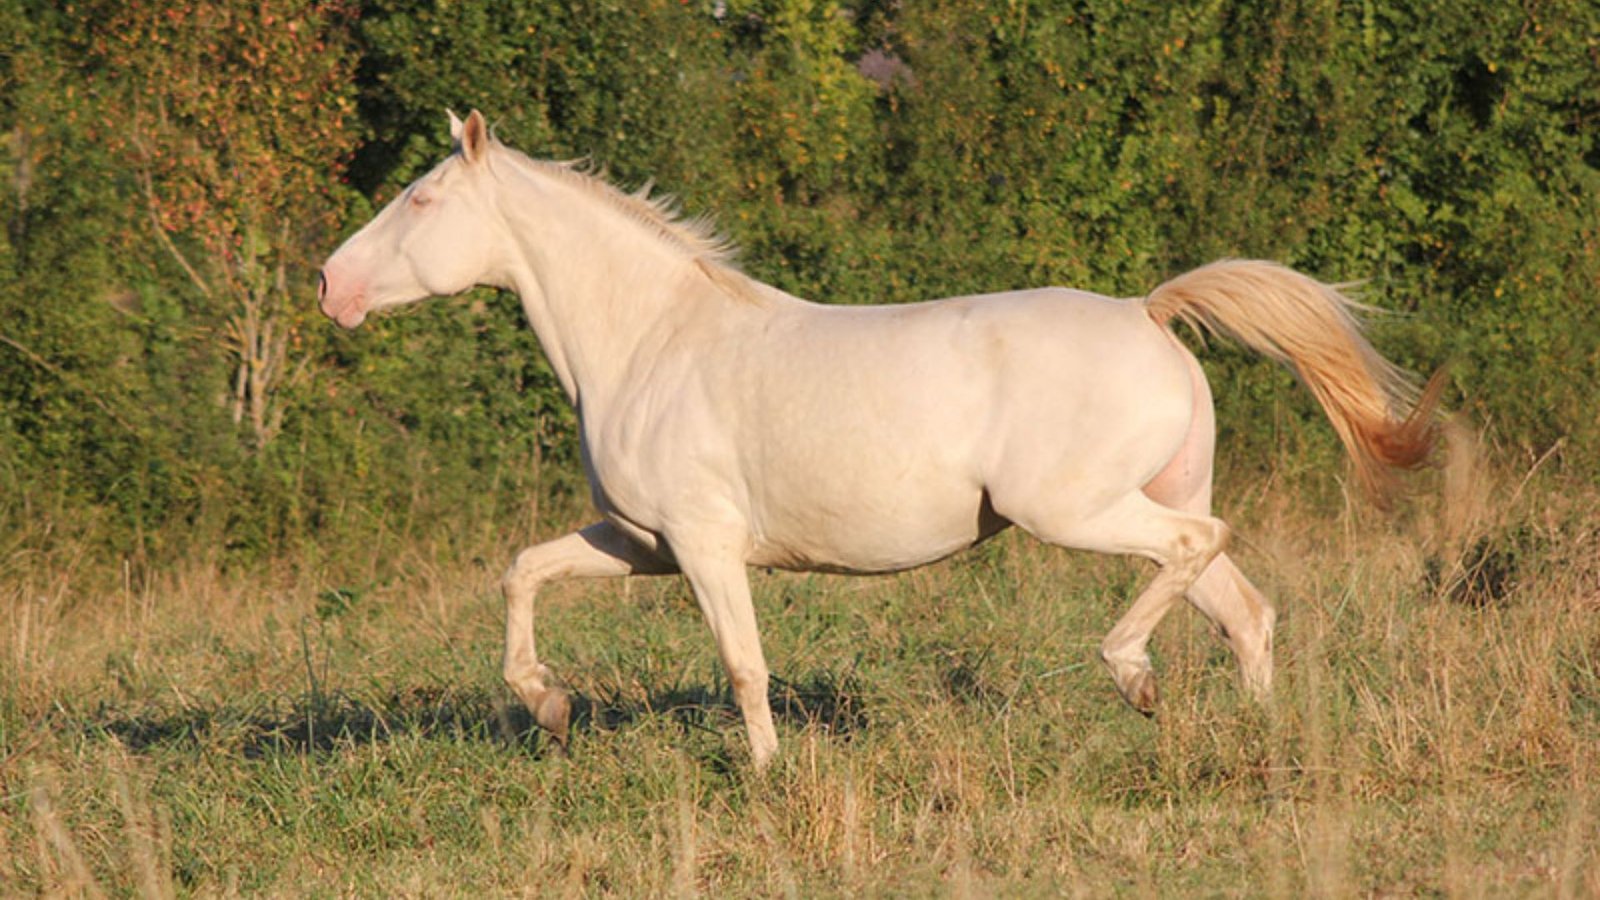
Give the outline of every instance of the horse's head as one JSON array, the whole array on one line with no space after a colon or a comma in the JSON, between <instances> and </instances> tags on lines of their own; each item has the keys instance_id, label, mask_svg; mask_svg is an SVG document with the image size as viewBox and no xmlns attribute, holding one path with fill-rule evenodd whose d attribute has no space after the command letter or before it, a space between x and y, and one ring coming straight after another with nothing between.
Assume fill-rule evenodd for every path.
<instances>
[{"instance_id":1,"label":"horse's head","mask_svg":"<svg viewBox=\"0 0 1600 900\"><path fill-rule=\"evenodd\" d=\"M322 311L341 326L354 329L370 312L435 296L455 294L480 284L502 284L509 250L503 227L492 203L486 160L493 147L482 115L474 109L464 122L451 113L450 122L457 151L427 174L410 185L362 229L348 239L324 264L317 289Z\"/></svg>"}]
</instances>

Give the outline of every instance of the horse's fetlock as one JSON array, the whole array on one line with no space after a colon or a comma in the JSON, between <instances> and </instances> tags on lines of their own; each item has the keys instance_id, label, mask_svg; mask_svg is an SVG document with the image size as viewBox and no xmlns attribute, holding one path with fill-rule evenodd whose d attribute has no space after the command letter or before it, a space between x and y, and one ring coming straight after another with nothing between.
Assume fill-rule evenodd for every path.
<instances>
[{"instance_id":1,"label":"horse's fetlock","mask_svg":"<svg viewBox=\"0 0 1600 900\"><path fill-rule=\"evenodd\" d=\"M769 674L766 669L749 667L740 667L729 672L730 683L736 697L744 697L756 694L765 695L769 682Z\"/></svg>"},{"instance_id":2,"label":"horse's fetlock","mask_svg":"<svg viewBox=\"0 0 1600 900\"><path fill-rule=\"evenodd\" d=\"M1120 679L1122 673L1130 670L1139 671L1147 671L1152 668L1149 656L1142 648L1130 653L1121 646L1106 642L1101 645L1099 653L1101 661Z\"/></svg>"}]
</instances>

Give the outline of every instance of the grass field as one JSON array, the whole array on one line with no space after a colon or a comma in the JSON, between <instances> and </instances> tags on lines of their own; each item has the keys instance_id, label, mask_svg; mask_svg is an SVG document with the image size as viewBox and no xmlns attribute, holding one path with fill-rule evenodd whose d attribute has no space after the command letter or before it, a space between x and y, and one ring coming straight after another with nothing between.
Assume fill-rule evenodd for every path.
<instances>
[{"instance_id":1,"label":"grass field","mask_svg":"<svg viewBox=\"0 0 1600 900\"><path fill-rule=\"evenodd\" d=\"M1390 519L1357 504L1322 512L1301 508L1301 488L1223 485L1239 561L1280 606L1277 696L1267 709L1240 699L1231 658L1187 607L1168 618L1154 644L1163 697L1154 721L1127 710L1096 661L1096 646L1149 568L1137 563L1052 550L1014 532L935 568L875 580L759 573L754 580L784 747L771 771L755 775L708 635L679 579L573 584L547 589L539 606L540 651L583 699L570 757L557 753L501 687L499 574L514 547L509 540L463 552L423 540L400 554L289 559L242 574L199 562L140 581L41 530L1 545L0 570L0 894L120 895L743 895L1598 896L1600 879L1600 489L1551 465L1511 469L1455 507L1453 534L1426 500Z\"/></svg>"}]
</instances>

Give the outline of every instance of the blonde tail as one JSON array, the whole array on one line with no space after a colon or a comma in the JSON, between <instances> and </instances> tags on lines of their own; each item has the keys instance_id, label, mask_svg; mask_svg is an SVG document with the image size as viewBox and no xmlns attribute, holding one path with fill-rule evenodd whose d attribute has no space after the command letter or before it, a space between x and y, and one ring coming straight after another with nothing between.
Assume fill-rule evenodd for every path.
<instances>
[{"instance_id":1,"label":"blonde tail","mask_svg":"<svg viewBox=\"0 0 1600 900\"><path fill-rule=\"evenodd\" d=\"M1437 410L1444 383L1441 370L1419 391L1410 375L1381 357L1365 338L1355 314L1362 307L1335 288L1272 262L1225 260L1198 268L1160 285L1144 300L1150 317L1165 327L1174 319L1232 336L1247 346L1293 368L1320 403L1354 461L1360 481L1381 504L1398 486L1393 470L1419 468L1430 457L1438 435Z\"/></svg>"}]
</instances>

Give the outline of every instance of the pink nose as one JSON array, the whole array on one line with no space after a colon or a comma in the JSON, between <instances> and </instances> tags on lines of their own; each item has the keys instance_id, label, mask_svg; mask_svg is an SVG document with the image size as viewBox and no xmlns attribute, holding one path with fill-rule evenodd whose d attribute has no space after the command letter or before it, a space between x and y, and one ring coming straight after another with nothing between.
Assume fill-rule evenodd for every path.
<instances>
[{"instance_id":1,"label":"pink nose","mask_svg":"<svg viewBox=\"0 0 1600 900\"><path fill-rule=\"evenodd\" d=\"M319 305L323 313L334 320L341 327L348 329L358 327L366 317L365 305L359 282L335 272L333 276L341 278L338 284L333 284L326 268L319 272L317 291Z\"/></svg>"}]
</instances>

